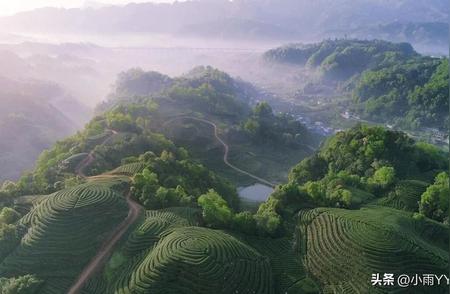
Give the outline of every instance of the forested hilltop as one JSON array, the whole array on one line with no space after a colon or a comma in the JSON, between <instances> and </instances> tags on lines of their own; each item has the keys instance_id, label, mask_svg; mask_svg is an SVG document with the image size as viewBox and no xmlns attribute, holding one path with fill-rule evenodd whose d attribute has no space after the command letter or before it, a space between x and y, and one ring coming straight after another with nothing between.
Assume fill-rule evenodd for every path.
<instances>
[{"instance_id":1,"label":"forested hilltop","mask_svg":"<svg viewBox=\"0 0 450 294\"><path fill-rule=\"evenodd\" d=\"M317 293L328 292L383 293L394 290L408 294L409 288L371 287L370 274L380 272L417 274L428 273L445 274L448 268L448 154L428 144L414 141L404 133L363 125L336 134L317 147L318 139L291 115L275 113L269 104L259 100L259 90L212 67L199 67L180 77L173 78L157 73L134 69L121 74L107 102L98 108L98 114L77 134L59 142L41 155L34 171L25 174L18 182L5 182L0 191L0 293L13 293L83 293ZM274 193L254 211L247 208L238 196L236 185L257 181L276 186ZM446 293L446 286L434 285L432 293ZM288 177L282 174L293 166Z\"/></svg>"},{"instance_id":2,"label":"forested hilltop","mask_svg":"<svg viewBox=\"0 0 450 294\"><path fill-rule=\"evenodd\" d=\"M441 51L443 54L448 46L449 28L446 22L436 21L436 20L424 22L401 22L397 20L396 21L380 24L370 25L372 24L365 25L354 29L350 31L344 29L330 31L327 35L334 37L338 36L343 37L345 36L362 39L367 38L376 38L394 42L407 42L413 44L415 48L422 52L437 52L432 49L440 46L443 50Z\"/></svg>"},{"instance_id":3,"label":"forested hilltop","mask_svg":"<svg viewBox=\"0 0 450 294\"><path fill-rule=\"evenodd\" d=\"M339 39L337 40L327 40L320 43L306 45L298 44L288 45L268 51L264 56L265 60L272 62L292 64L306 67L321 72L323 84L333 84L340 94L348 97L347 107L363 119L388 124L402 129L413 130L428 128L434 128L445 132L449 123L448 106L448 58L437 58L424 56L417 54L409 43L391 43L386 41L376 40L370 41Z\"/></svg>"}]
</instances>

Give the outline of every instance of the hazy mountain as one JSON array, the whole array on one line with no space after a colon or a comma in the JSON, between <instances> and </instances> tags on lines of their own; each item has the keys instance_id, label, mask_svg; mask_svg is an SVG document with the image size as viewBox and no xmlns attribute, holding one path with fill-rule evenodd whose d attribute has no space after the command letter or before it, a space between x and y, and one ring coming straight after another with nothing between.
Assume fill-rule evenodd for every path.
<instances>
[{"instance_id":1,"label":"hazy mountain","mask_svg":"<svg viewBox=\"0 0 450 294\"><path fill-rule=\"evenodd\" d=\"M63 95L63 90L54 84L36 81L22 82L0 77L0 150L0 182L7 179L17 179L24 170L31 169L38 155L45 149L49 147L56 141L74 132L78 126L72 119L79 119L75 117L76 109L81 106L76 104L75 100Z\"/></svg>"},{"instance_id":2,"label":"hazy mountain","mask_svg":"<svg viewBox=\"0 0 450 294\"><path fill-rule=\"evenodd\" d=\"M314 1L300 0L241 0L233 1L219 0L213 1L202 0L196 1L176 2L172 4L141 3L122 6L98 6L76 9L43 8L2 18L0 24L5 27L13 28L13 31L56 32L114 33L121 32L167 33L175 35L191 35L230 39L247 37L256 38L317 38L328 32L337 30L349 33L361 27L384 25L395 22L402 23L447 22L449 9L447 1L441 0L426 1L422 0L403 0L394 2L387 0L361 0L357 1L343 0L334 1L324 0Z\"/></svg>"},{"instance_id":3,"label":"hazy mountain","mask_svg":"<svg viewBox=\"0 0 450 294\"><path fill-rule=\"evenodd\" d=\"M429 53L438 52L444 54L448 52L449 32L448 22L412 22L402 23L398 21L389 23L365 26L355 29L351 31L343 29L344 30L333 30L325 34L331 37L345 37L367 39L381 39L396 42L408 42L413 44L416 49L422 52Z\"/></svg>"},{"instance_id":4,"label":"hazy mountain","mask_svg":"<svg viewBox=\"0 0 450 294\"><path fill-rule=\"evenodd\" d=\"M32 79L52 81L62 86L80 102L84 104L91 104L93 95L99 87L97 82L101 77L101 73L97 70L100 68L95 60L79 57L74 49L71 54L71 49L61 49L59 53L49 50L45 51L43 47L42 50L28 49L28 53L24 48L26 46L2 45L0 48L0 63L3 65L0 69L0 76L4 76L11 79L28 80ZM89 115L83 118L83 123L89 119ZM12 52L22 51L21 56ZM76 112L76 109L71 110Z\"/></svg>"}]
</instances>

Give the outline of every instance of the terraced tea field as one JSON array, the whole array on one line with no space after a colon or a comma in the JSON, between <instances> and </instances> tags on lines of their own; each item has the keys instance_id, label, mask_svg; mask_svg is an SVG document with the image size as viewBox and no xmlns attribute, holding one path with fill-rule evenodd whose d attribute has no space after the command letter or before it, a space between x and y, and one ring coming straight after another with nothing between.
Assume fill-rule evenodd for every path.
<instances>
[{"instance_id":1,"label":"terraced tea field","mask_svg":"<svg viewBox=\"0 0 450 294\"><path fill-rule=\"evenodd\" d=\"M102 277L109 276L111 285L105 292L110 293L202 293L273 293L272 272L268 258L260 254L254 249L225 232L196 226L199 219L197 210L188 208L172 208L168 209L146 212L146 217L130 236L123 246L111 260L107 268L111 271ZM94 282L86 287L92 289L107 282L98 277ZM113 266L114 259L125 260L121 264Z\"/></svg>"},{"instance_id":2,"label":"terraced tea field","mask_svg":"<svg viewBox=\"0 0 450 294\"><path fill-rule=\"evenodd\" d=\"M290 238L279 238L277 239L243 235L244 234L235 234L236 238L256 249L260 254L268 257L271 267L273 273L275 293L317 293L318 289L317 288L307 275L303 265L297 254L294 250L294 244Z\"/></svg>"},{"instance_id":3,"label":"terraced tea field","mask_svg":"<svg viewBox=\"0 0 450 294\"><path fill-rule=\"evenodd\" d=\"M425 182L416 180L405 180L398 183L395 188L393 193L389 196L378 200L377 204L384 206L392 207L398 209L410 211L418 211L418 204L421 198L421 196L425 191L428 185L430 185Z\"/></svg>"},{"instance_id":4,"label":"terraced tea field","mask_svg":"<svg viewBox=\"0 0 450 294\"><path fill-rule=\"evenodd\" d=\"M298 246L306 268L322 285L325 291L337 293L377 293L383 290L371 287L370 279L372 273L383 273L406 274L444 273L448 270L448 242L435 242L437 235L447 234L446 226L430 221L417 221L411 218L411 214L393 209L374 206L355 211L329 208L320 208L300 212L297 230ZM410 293L411 289L396 289L405 293ZM421 293L423 289L415 288L416 293Z\"/></svg>"},{"instance_id":5,"label":"terraced tea field","mask_svg":"<svg viewBox=\"0 0 450 294\"><path fill-rule=\"evenodd\" d=\"M0 274L5 276L35 273L45 281L42 293L66 293L69 286L94 254L104 240L110 233L112 229L126 217L128 210L124 197L113 188L119 183L106 181L100 182L93 181L73 188L60 191L49 196L37 203L35 207L18 222L22 233L20 244L13 253L6 257L0 265Z\"/></svg>"},{"instance_id":6,"label":"terraced tea field","mask_svg":"<svg viewBox=\"0 0 450 294\"><path fill-rule=\"evenodd\" d=\"M120 166L109 173L109 174L116 175L120 175L129 176L131 177L137 173L141 172L144 169L145 165L146 164L139 162L135 162L137 163L131 163Z\"/></svg>"},{"instance_id":7,"label":"terraced tea field","mask_svg":"<svg viewBox=\"0 0 450 294\"><path fill-rule=\"evenodd\" d=\"M193 209L178 207L180 208L173 208L154 211L155 210L147 211L145 221L132 233L127 241L124 249L127 256L132 256L145 250L152 247L157 242L166 234L176 228L188 226L195 226L199 224L200 213L197 209Z\"/></svg>"},{"instance_id":8,"label":"terraced tea field","mask_svg":"<svg viewBox=\"0 0 450 294\"><path fill-rule=\"evenodd\" d=\"M131 291L135 293L247 293L271 293L271 271L268 259L258 254L255 250L232 237L222 232L199 227L186 227L176 229L160 241L137 268L130 281ZM166 283L175 279L176 283Z\"/></svg>"}]
</instances>

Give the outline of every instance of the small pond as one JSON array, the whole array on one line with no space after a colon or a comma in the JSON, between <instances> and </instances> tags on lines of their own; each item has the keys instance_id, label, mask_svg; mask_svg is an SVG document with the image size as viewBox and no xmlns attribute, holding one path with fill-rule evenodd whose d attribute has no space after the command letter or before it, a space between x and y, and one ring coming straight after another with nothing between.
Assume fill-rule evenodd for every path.
<instances>
[{"instance_id":1,"label":"small pond","mask_svg":"<svg viewBox=\"0 0 450 294\"><path fill-rule=\"evenodd\" d=\"M274 190L274 189L268 186L261 184L257 183L250 186L244 187L239 187L238 189L238 193L240 197L246 200L258 202L263 202L267 200L269 196Z\"/></svg>"}]
</instances>

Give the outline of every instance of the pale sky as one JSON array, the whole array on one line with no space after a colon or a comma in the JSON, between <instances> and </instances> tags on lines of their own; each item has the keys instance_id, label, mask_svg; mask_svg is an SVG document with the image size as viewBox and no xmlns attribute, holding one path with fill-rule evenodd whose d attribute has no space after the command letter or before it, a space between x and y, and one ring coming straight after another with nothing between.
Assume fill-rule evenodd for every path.
<instances>
[{"instance_id":1,"label":"pale sky","mask_svg":"<svg viewBox=\"0 0 450 294\"><path fill-rule=\"evenodd\" d=\"M29 10L41 7L62 7L66 8L81 7L90 2L96 2L104 4L122 5L133 2L172 2L175 0L101 0L97 1L81 0L0 0L0 15L10 15L22 11Z\"/></svg>"}]
</instances>

